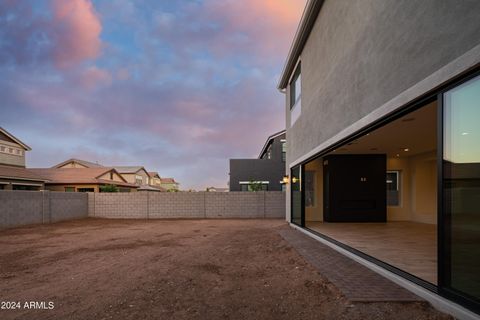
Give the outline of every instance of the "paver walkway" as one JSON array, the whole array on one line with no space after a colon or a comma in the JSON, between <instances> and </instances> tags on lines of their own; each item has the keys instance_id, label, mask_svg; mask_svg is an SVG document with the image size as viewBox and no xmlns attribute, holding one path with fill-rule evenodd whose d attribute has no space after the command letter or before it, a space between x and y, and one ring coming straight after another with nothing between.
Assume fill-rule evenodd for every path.
<instances>
[{"instance_id":1,"label":"paver walkway","mask_svg":"<svg viewBox=\"0 0 480 320\"><path fill-rule=\"evenodd\" d=\"M285 228L278 231L280 235L295 248L300 255L301 255L342 292L349 301L353 302L376 302L423 301L421 298L362 265L330 248L318 241L292 228Z\"/></svg>"}]
</instances>

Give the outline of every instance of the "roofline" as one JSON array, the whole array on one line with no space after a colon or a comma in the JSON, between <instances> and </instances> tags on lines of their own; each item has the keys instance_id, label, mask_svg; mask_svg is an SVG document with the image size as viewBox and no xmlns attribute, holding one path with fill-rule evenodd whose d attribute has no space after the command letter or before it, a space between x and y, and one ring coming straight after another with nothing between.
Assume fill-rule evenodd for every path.
<instances>
[{"instance_id":1,"label":"roofline","mask_svg":"<svg viewBox=\"0 0 480 320\"><path fill-rule=\"evenodd\" d=\"M112 171L116 173L125 183L129 183L115 168L107 168L109 167L105 168L110 170L106 170L102 173L96 177L94 178L97 179L101 179L99 178L109 172L113 172Z\"/></svg>"},{"instance_id":2,"label":"roofline","mask_svg":"<svg viewBox=\"0 0 480 320\"><path fill-rule=\"evenodd\" d=\"M115 166L111 168L113 168L120 174L135 174L142 170L146 172L148 176L148 171L142 166L138 166L139 168L137 171L133 172L125 172L117 170L116 168L123 167L130 167L128 166L121 166L115 167ZM138 167L136 166L129 166L132 167Z\"/></svg>"},{"instance_id":3,"label":"roofline","mask_svg":"<svg viewBox=\"0 0 480 320\"><path fill-rule=\"evenodd\" d=\"M71 162L77 162L83 165L81 162L85 162L94 164L100 166L98 167L105 167L97 163L93 163L93 162L76 158L71 158L66 160L51 167L52 169L54 168L61 169L58 167L60 167ZM92 167L86 167L89 168L94 168Z\"/></svg>"},{"instance_id":4,"label":"roofline","mask_svg":"<svg viewBox=\"0 0 480 320\"><path fill-rule=\"evenodd\" d=\"M260 159L262 155L263 155L266 150L266 149L270 143L270 141L283 134L287 132L286 131L285 129L269 136L266 141L259 155L258 159Z\"/></svg>"},{"instance_id":5,"label":"roofline","mask_svg":"<svg viewBox=\"0 0 480 320\"><path fill-rule=\"evenodd\" d=\"M324 1L325 0L308 0L297 29L291 46L277 86L280 91L287 87L290 77L294 69L299 57L308 38L319 13Z\"/></svg>"},{"instance_id":6,"label":"roofline","mask_svg":"<svg viewBox=\"0 0 480 320\"><path fill-rule=\"evenodd\" d=\"M1 179L21 180L30 181L34 181L45 182L49 181L48 179L32 178L18 177L4 176L0 176Z\"/></svg>"},{"instance_id":7,"label":"roofline","mask_svg":"<svg viewBox=\"0 0 480 320\"><path fill-rule=\"evenodd\" d=\"M1 127L0 126L0 131L3 133L8 137L23 147L25 150L29 151L33 150L30 147L17 138L11 134L5 129Z\"/></svg>"}]
</instances>

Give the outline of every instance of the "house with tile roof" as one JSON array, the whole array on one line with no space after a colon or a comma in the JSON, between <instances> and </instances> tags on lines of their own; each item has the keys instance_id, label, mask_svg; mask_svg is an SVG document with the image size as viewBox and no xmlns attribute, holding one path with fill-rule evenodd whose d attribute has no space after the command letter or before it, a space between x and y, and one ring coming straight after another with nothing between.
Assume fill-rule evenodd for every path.
<instances>
[{"instance_id":1,"label":"house with tile roof","mask_svg":"<svg viewBox=\"0 0 480 320\"><path fill-rule=\"evenodd\" d=\"M71 158L56 165L51 168L92 168L103 167L101 164L88 161L79 159Z\"/></svg>"},{"instance_id":2,"label":"house with tile roof","mask_svg":"<svg viewBox=\"0 0 480 320\"><path fill-rule=\"evenodd\" d=\"M160 186L164 188L169 191L178 191L179 189L179 183L174 180L176 179L168 177L166 178L161 178L161 182Z\"/></svg>"},{"instance_id":3,"label":"house with tile roof","mask_svg":"<svg viewBox=\"0 0 480 320\"><path fill-rule=\"evenodd\" d=\"M30 170L26 168L26 162L25 157L27 152L31 150L31 148L6 130L0 126L0 190L30 190L34 191L43 189L44 185L45 179L39 176Z\"/></svg>"},{"instance_id":4,"label":"house with tile roof","mask_svg":"<svg viewBox=\"0 0 480 320\"><path fill-rule=\"evenodd\" d=\"M101 187L109 185L114 185L118 187L120 192L129 192L138 190L138 185L128 182L116 169L107 167L85 168L75 168L69 167L67 168L35 168L29 170L37 175L49 181L45 182L45 189L52 191L77 192L101 192Z\"/></svg>"}]
</instances>

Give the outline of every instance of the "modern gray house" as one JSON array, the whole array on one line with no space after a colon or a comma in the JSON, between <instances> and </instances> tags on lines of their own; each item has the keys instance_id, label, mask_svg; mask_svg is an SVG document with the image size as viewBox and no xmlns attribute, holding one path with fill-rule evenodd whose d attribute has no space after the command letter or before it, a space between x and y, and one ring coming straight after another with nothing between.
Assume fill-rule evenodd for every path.
<instances>
[{"instance_id":1,"label":"modern gray house","mask_svg":"<svg viewBox=\"0 0 480 320\"><path fill-rule=\"evenodd\" d=\"M357 2L332 0L308 0L279 81L278 89L285 94L286 136L287 207L286 218L294 227L390 278L460 319L477 319L480 311L480 36L480 1L456 0L424 0L420 1L366 0Z\"/></svg>"},{"instance_id":2,"label":"modern gray house","mask_svg":"<svg viewBox=\"0 0 480 320\"><path fill-rule=\"evenodd\" d=\"M266 191L281 191L284 187L282 180L284 176L285 168L285 157L286 153L285 146L286 142L285 137L285 129L268 137L257 159L230 159L230 170L229 191L252 191L256 188Z\"/></svg>"}]
</instances>

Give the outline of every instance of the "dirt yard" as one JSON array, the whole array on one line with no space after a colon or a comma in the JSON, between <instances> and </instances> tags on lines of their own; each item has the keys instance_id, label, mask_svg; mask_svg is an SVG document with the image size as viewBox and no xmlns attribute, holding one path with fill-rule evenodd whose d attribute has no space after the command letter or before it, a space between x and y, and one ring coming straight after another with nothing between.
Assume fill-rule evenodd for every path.
<instances>
[{"instance_id":1,"label":"dirt yard","mask_svg":"<svg viewBox=\"0 0 480 320\"><path fill-rule=\"evenodd\" d=\"M70 222L0 231L0 300L4 309L0 309L0 319L243 319L448 319L424 303L350 303L277 234L277 229L289 227L281 220L227 220L137 221L87 219ZM6 302L21 302L18 310L4 310L14 304Z\"/></svg>"}]
</instances>

